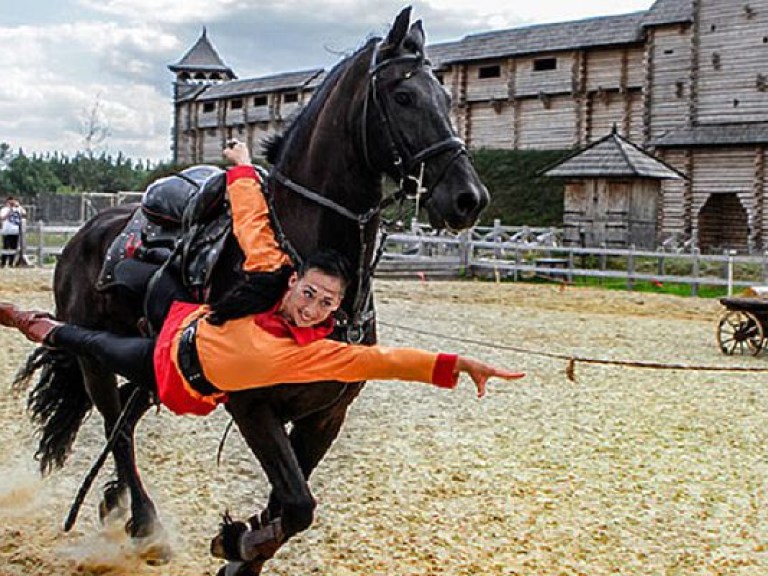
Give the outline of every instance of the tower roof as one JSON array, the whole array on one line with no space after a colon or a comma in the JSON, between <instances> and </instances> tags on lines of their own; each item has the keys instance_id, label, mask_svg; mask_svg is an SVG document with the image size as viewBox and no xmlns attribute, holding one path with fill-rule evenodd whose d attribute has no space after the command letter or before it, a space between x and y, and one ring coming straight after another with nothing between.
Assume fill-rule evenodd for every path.
<instances>
[{"instance_id":1,"label":"tower roof","mask_svg":"<svg viewBox=\"0 0 768 576\"><path fill-rule=\"evenodd\" d=\"M172 71L177 72L187 71L190 72L221 72L227 74L232 78L236 78L236 76L230 67L225 64L208 38L205 26L201 35L196 42L178 62L167 67Z\"/></svg>"},{"instance_id":2,"label":"tower roof","mask_svg":"<svg viewBox=\"0 0 768 576\"><path fill-rule=\"evenodd\" d=\"M681 173L661 161L617 133L615 129L606 136L545 170L543 174L550 177L605 178L628 178L679 179L685 177Z\"/></svg>"},{"instance_id":3,"label":"tower roof","mask_svg":"<svg viewBox=\"0 0 768 576\"><path fill-rule=\"evenodd\" d=\"M655 26L669 24L692 22L693 18L693 4L692 0L657 0L649 9L643 19L643 26Z\"/></svg>"}]
</instances>

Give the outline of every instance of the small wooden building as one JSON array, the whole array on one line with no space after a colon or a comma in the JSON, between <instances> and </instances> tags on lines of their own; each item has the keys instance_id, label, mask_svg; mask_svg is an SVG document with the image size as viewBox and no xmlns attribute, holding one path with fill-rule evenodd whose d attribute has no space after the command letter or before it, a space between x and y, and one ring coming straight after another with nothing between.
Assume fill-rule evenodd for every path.
<instances>
[{"instance_id":1,"label":"small wooden building","mask_svg":"<svg viewBox=\"0 0 768 576\"><path fill-rule=\"evenodd\" d=\"M546 176L566 179L564 202L564 243L568 246L623 248L655 249L658 244L658 221L661 193L661 180L685 178L682 174L660 161L617 133L615 128L612 133L561 161L544 172Z\"/></svg>"}]
</instances>

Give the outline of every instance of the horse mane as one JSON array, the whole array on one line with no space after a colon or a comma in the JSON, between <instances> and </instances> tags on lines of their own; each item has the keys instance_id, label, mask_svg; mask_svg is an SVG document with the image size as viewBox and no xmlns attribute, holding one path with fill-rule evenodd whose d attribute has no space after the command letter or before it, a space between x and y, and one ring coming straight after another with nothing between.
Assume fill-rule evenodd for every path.
<instances>
[{"instance_id":1,"label":"horse mane","mask_svg":"<svg viewBox=\"0 0 768 576\"><path fill-rule=\"evenodd\" d=\"M343 59L336 64L327 75L308 103L300 109L296 115L282 132L275 134L264 139L262 145L267 162L272 165L276 164L287 142L289 141L305 127L309 125L324 105L328 95L336 85L338 81L347 71L355 60L357 56L382 39L378 37L373 37L368 40L350 56Z\"/></svg>"}]
</instances>

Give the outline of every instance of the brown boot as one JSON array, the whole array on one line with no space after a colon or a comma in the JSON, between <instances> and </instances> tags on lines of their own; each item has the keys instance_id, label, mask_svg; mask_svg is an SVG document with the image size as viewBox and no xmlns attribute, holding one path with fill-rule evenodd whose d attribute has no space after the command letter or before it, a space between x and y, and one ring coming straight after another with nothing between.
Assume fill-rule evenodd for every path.
<instances>
[{"instance_id":1,"label":"brown boot","mask_svg":"<svg viewBox=\"0 0 768 576\"><path fill-rule=\"evenodd\" d=\"M16 319L19 312L18 308L14 304L7 302L0 302L0 325L14 328L17 326Z\"/></svg>"},{"instance_id":2,"label":"brown boot","mask_svg":"<svg viewBox=\"0 0 768 576\"><path fill-rule=\"evenodd\" d=\"M61 326L62 323L53 319L50 314L43 312L31 311L20 313L17 320L17 328L31 341L37 343L52 345L51 336L55 329Z\"/></svg>"},{"instance_id":3,"label":"brown boot","mask_svg":"<svg viewBox=\"0 0 768 576\"><path fill-rule=\"evenodd\" d=\"M26 311L20 310L14 305L10 303L0 303L0 325L16 328L24 334L27 338L33 342L40 343L44 341L55 328L62 324L54 320L49 313L38 311Z\"/></svg>"}]
</instances>

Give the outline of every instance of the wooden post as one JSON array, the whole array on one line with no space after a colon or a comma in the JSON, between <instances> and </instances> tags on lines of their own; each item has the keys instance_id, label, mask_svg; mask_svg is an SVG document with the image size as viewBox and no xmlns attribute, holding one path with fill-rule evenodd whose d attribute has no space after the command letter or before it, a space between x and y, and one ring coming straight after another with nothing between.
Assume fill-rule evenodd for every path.
<instances>
[{"instance_id":1,"label":"wooden post","mask_svg":"<svg viewBox=\"0 0 768 576\"><path fill-rule=\"evenodd\" d=\"M513 280L518 282L520 273L519 267L521 266L521 252L518 244L515 245L514 254L515 264L513 272Z\"/></svg>"},{"instance_id":2,"label":"wooden post","mask_svg":"<svg viewBox=\"0 0 768 576\"><path fill-rule=\"evenodd\" d=\"M569 250L568 255L568 269L566 274L566 278L569 283L573 284L574 276L573 271L575 267L575 259L573 250Z\"/></svg>"},{"instance_id":3,"label":"wooden post","mask_svg":"<svg viewBox=\"0 0 768 576\"><path fill-rule=\"evenodd\" d=\"M37 226L38 238L36 250L37 254L37 266L41 268L44 264L43 260L44 254L44 243L43 222L38 220Z\"/></svg>"},{"instance_id":4,"label":"wooden post","mask_svg":"<svg viewBox=\"0 0 768 576\"><path fill-rule=\"evenodd\" d=\"M692 249L693 259L693 277L697 280L700 276L700 250L697 246ZM691 286L691 294L694 296L698 296L699 288L699 282L694 282Z\"/></svg>"},{"instance_id":5,"label":"wooden post","mask_svg":"<svg viewBox=\"0 0 768 576\"><path fill-rule=\"evenodd\" d=\"M734 257L736 253L736 250L727 250L727 296L733 296L734 269Z\"/></svg>"},{"instance_id":6,"label":"wooden post","mask_svg":"<svg viewBox=\"0 0 768 576\"><path fill-rule=\"evenodd\" d=\"M493 224L493 237L494 241L497 245L501 243L502 235L502 228L500 219L494 219ZM498 261L502 256L501 249L501 247L494 248L494 256Z\"/></svg>"},{"instance_id":7,"label":"wooden post","mask_svg":"<svg viewBox=\"0 0 768 576\"><path fill-rule=\"evenodd\" d=\"M635 257L634 253L635 249L635 245L631 244L629 249L627 257L627 287L631 292L634 288L635 261Z\"/></svg>"},{"instance_id":8,"label":"wooden post","mask_svg":"<svg viewBox=\"0 0 768 576\"><path fill-rule=\"evenodd\" d=\"M464 230L459 234L460 246L460 259L461 265L464 269L464 273L465 277L470 277L471 275L472 254L471 253L472 249L471 240L471 230Z\"/></svg>"},{"instance_id":9,"label":"wooden post","mask_svg":"<svg viewBox=\"0 0 768 576\"><path fill-rule=\"evenodd\" d=\"M604 252L600 254L599 263L600 270L604 272L607 268L607 256ZM607 245L604 241L600 246L603 250L607 249ZM603 282L603 276L599 276L598 282L601 286Z\"/></svg>"},{"instance_id":10,"label":"wooden post","mask_svg":"<svg viewBox=\"0 0 768 576\"><path fill-rule=\"evenodd\" d=\"M768 281L768 250L762 252L762 284L766 284Z\"/></svg>"}]
</instances>

